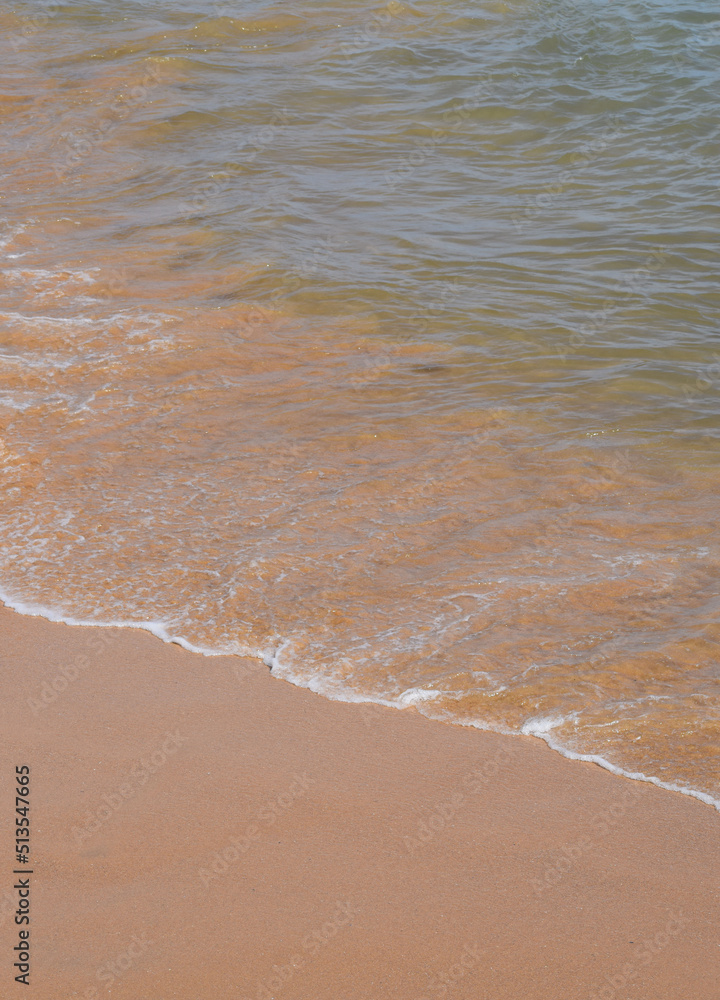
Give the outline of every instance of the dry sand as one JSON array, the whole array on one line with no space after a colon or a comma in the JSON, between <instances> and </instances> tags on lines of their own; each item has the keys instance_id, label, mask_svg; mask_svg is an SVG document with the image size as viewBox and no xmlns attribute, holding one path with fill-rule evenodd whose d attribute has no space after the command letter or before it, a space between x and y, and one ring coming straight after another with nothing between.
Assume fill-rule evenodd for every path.
<instances>
[{"instance_id":1,"label":"dry sand","mask_svg":"<svg viewBox=\"0 0 720 1000\"><path fill-rule=\"evenodd\" d=\"M12 829L5 825L0 903L3 997L156 1000L415 1000L545 1000L717 1000L720 969L718 876L720 816L696 800L614 776L596 766L565 760L536 739L505 737L428 721L416 713L331 702L272 678L257 662L229 657L204 658L135 630L72 628L0 609L0 655L2 660L3 824L11 819L14 765L30 764L32 812L31 987L13 983L14 910Z\"/></svg>"}]
</instances>

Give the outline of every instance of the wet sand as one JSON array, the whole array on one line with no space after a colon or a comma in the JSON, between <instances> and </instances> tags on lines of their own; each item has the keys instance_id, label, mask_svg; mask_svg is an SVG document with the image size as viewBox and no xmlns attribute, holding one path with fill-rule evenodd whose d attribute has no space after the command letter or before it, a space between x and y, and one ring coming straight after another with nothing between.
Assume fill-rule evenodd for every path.
<instances>
[{"instance_id":1,"label":"wet sand","mask_svg":"<svg viewBox=\"0 0 720 1000\"><path fill-rule=\"evenodd\" d=\"M7 994L52 1000L111 996L117 1000L363 1000L432 998L663 1000L715 1000L720 975L717 812L696 800L612 775L593 765L565 760L536 739L501 736L430 721L415 712L331 702L271 677L264 665L234 657L204 658L135 630L70 627L1 610L3 802L9 803L14 765L30 764L32 812L31 989L12 983L11 842L6 836L0 918Z\"/></svg>"}]
</instances>

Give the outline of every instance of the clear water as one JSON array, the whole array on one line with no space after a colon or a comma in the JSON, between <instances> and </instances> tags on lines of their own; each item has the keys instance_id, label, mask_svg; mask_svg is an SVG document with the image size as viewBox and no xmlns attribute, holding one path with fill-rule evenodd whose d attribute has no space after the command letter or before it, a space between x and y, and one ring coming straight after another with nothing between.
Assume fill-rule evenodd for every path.
<instances>
[{"instance_id":1,"label":"clear water","mask_svg":"<svg viewBox=\"0 0 720 1000\"><path fill-rule=\"evenodd\" d=\"M273 672L333 697L412 705L433 717L510 732L534 732L562 750L720 802L718 516L720 430L717 260L720 15L689 3L594 2L322 4L194 3L22 4L2 15L0 398L0 589L12 606L78 621L142 623L207 652L251 652L272 664Z\"/></svg>"}]
</instances>

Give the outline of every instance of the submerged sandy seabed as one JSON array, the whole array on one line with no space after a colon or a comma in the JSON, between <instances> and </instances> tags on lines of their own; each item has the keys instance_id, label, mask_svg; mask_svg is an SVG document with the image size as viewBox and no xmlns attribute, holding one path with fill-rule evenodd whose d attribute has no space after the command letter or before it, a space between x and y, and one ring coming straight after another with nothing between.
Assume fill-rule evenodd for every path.
<instances>
[{"instance_id":1,"label":"submerged sandy seabed","mask_svg":"<svg viewBox=\"0 0 720 1000\"><path fill-rule=\"evenodd\" d=\"M533 738L507 737L433 722L414 712L332 702L272 678L260 663L236 657L201 657L132 630L68 627L0 610L2 666L3 801L10 802L13 764L31 767L32 863L31 998L113 997L119 1000L366 1000L422 998L604 1000L714 999L720 970L718 894L713 876L720 854L717 812L700 802L610 774L593 765L565 760ZM16 941L9 874L0 903L0 935L6 956Z\"/></svg>"},{"instance_id":2,"label":"submerged sandy seabed","mask_svg":"<svg viewBox=\"0 0 720 1000\"><path fill-rule=\"evenodd\" d=\"M550 17L544 5L502 4L492 15L429 1L421 13L402 4L382 18L385 44L357 45L357 31L378 13L365 5L299 5L297 18L262 2L250 20L218 15L218 4L132 5L106 18L73 3L36 19L1 13L3 213L0 222L0 480L0 579L10 599L84 622L155 621L200 649L229 654L275 653L274 673L328 695L405 705L410 692L425 715L515 733L545 733L555 746L720 802L718 552L716 280L707 251L705 205L714 203L718 184L706 170L687 199L687 157L707 161L707 122L717 109L704 26L680 22L669 5L642 19L581 4ZM634 66L639 49L654 53L652 74L630 79L608 68L607 57ZM568 37L586 53L579 61L561 40Z\"/></svg>"}]
</instances>

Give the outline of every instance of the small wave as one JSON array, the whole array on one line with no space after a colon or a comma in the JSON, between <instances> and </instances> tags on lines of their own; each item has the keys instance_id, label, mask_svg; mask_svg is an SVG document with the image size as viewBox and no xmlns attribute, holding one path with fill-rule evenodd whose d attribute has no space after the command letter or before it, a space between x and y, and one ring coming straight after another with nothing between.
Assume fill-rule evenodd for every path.
<instances>
[{"instance_id":1,"label":"small wave","mask_svg":"<svg viewBox=\"0 0 720 1000\"><path fill-rule=\"evenodd\" d=\"M521 731L523 735L530 735L542 739L552 749L568 759L579 760L595 764L615 774L630 779L650 783L661 788L696 798L720 811L720 800L704 792L685 786L670 782L636 771L630 771L616 765L599 755L593 754L585 754L569 749L553 738L551 734L553 729L568 721L572 716L564 717L556 716L532 720L524 724Z\"/></svg>"},{"instance_id":2,"label":"small wave","mask_svg":"<svg viewBox=\"0 0 720 1000\"><path fill-rule=\"evenodd\" d=\"M264 658L265 654L259 650L237 644L236 648L218 649L193 644L181 636L172 634L167 625L161 622L146 621L136 622L124 620L93 621L77 619L63 612L18 600L0 590L0 600L4 606L25 616L41 617L51 622L70 626L137 629L147 631L165 643L177 644L188 651L205 656L237 655Z\"/></svg>"},{"instance_id":3,"label":"small wave","mask_svg":"<svg viewBox=\"0 0 720 1000\"><path fill-rule=\"evenodd\" d=\"M290 646L289 640L282 641L274 650L262 650L238 644L220 649L197 645L170 631L166 623L147 621L137 622L118 620L99 621L79 620L65 613L22 601L0 590L0 600L4 606L22 615L44 618L49 621L70 626L137 629L149 632L163 642L176 644L190 652L206 656L238 655L260 659L269 667L274 676L334 701L357 704L375 704L400 710L421 705L442 696L443 692L434 689L410 688L395 697L373 696L354 691L335 678L317 676L303 677L280 659L281 653ZM550 748L567 758L593 763L619 776L652 784L667 791L676 792L698 799L720 811L720 801L707 793L638 772L628 771L595 754L584 754L570 750L551 737L552 730L567 721L566 717L556 716L531 720L524 724L519 733L504 727L494 727L475 720L459 720L448 716L442 721L500 733L507 736L528 735L544 740Z\"/></svg>"}]
</instances>

